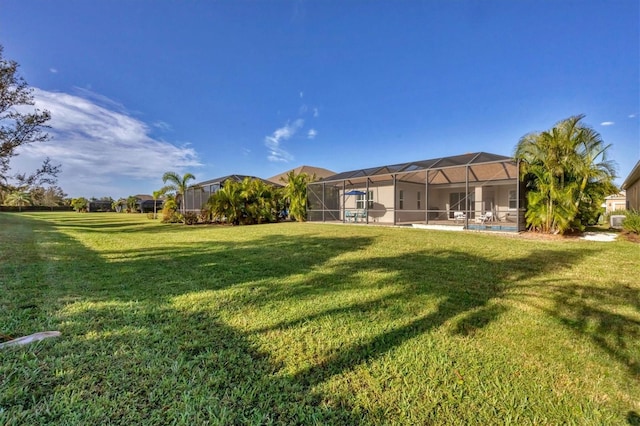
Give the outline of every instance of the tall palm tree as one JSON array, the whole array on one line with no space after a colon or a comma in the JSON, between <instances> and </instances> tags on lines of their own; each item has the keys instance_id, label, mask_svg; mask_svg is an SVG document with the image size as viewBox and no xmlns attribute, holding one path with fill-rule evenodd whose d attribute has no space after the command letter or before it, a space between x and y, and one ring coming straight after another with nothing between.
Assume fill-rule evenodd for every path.
<instances>
[{"instance_id":1,"label":"tall palm tree","mask_svg":"<svg viewBox=\"0 0 640 426\"><path fill-rule=\"evenodd\" d=\"M169 191L175 191L176 195L176 200L180 205L183 216L186 210L186 206L184 200L185 195L188 188L188 182L191 180L195 180L195 176L193 174L189 173L184 174L181 178L176 172L166 172L163 176L163 183L169 182L169 185L164 187Z\"/></svg>"},{"instance_id":2,"label":"tall palm tree","mask_svg":"<svg viewBox=\"0 0 640 426\"><path fill-rule=\"evenodd\" d=\"M164 187L159 190L155 191L152 192L152 196L154 201L154 219L157 219L157 199L164 195L166 192L166 187Z\"/></svg>"},{"instance_id":3,"label":"tall palm tree","mask_svg":"<svg viewBox=\"0 0 640 426\"><path fill-rule=\"evenodd\" d=\"M315 175L311 176L302 172L296 175L292 169L286 176L286 179L282 178L282 181L285 182L284 195L287 200L289 209L289 215L294 219L301 222L306 220L307 210L307 184L310 182L315 181Z\"/></svg>"},{"instance_id":4,"label":"tall palm tree","mask_svg":"<svg viewBox=\"0 0 640 426\"><path fill-rule=\"evenodd\" d=\"M581 122L583 115L577 115L561 121L548 131L531 133L522 137L516 148L515 157L521 161L521 177L528 186L528 209L525 215L528 226L543 232L563 233L572 229L582 229L595 215L605 196L616 191L613 181L615 177L614 166L606 157L606 152L610 145L606 146L599 134Z\"/></svg>"},{"instance_id":5,"label":"tall palm tree","mask_svg":"<svg viewBox=\"0 0 640 426\"><path fill-rule=\"evenodd\" d=\"M8 194L5 199L5 204L12 206L18 206L20 211L23 206L28 206L33 204L32 200L29 192L23 191L15 191Z\"/></svg>"}]
</instances>

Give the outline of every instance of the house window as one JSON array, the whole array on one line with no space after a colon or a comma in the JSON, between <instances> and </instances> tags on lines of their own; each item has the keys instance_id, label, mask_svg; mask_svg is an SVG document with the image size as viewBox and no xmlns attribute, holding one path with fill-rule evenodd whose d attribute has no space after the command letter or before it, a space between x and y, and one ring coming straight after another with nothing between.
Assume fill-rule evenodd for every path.
<instances>
[{"instance_id":1,"label":"house window","mask_svg":"<svg viewBox=\"0 0 640 426\"><path fill-rule=\"evenodd\" d=\"M398 208L401 210L403 209L404 199L404 194L403 190L400 190L399 193L399 204Z\"/></svg>"},{"instance_id":2,"label":"house window","mask_svg":"<svg viewBox=\"0 0 640 426\"><path fill-rule=\"evenodd\" d=\"M454 218L454 212L459 211L466 211L467 209L466 199L465 192L453 192L449 194L450 207L449 208L449 218ZM476 195L472 192L468 195L469 201L469 205L472 206Z\"/></svg>"},{"instance_id":3,"label":"house window","mask_svg":"<svg viewBox=\"0 0 640 426\"><path fill-rule=\"evenodd\" d=\"M421 208L421 193L419 190L417 193L417 209L420 210Z\"/></svg>"},{"instance_id":4,"label":"house window","mask_svg":"<svg viewBox=\"0 0 640 426\"><path fill-rule=\"evenodd\" d=\"M367 208L372 209L373 207L373 191L368 191L366 197L365 194L361 194L357 195L356 202L356 209L360 209L364 210L366 204Z\"/></svg>"},{"instance_id":5,"label":"house window","mask_svg":"<svg viewBox=\"0 0 640 426\"><path fill-rule=\"evenodd\" d=\"M509 209L517 209L517 191L515 190L509 190L509 198L508 196Z\"/></svg>"}]
</instances>

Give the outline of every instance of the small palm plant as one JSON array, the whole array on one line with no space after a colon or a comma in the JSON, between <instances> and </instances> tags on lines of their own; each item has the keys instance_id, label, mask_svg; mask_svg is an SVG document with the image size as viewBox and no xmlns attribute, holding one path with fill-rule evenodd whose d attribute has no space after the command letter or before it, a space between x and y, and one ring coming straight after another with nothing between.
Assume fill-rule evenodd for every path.
<instances>
[{"instance_id":1,"label":"small palm plant","mask_svg":"<svg viewBox=\"0 0 640 426\"><path fill-rule=\"evenodd\" d=\"M23 206L28 206L33 204L31 196L29 192L23 191L14 191L7 195L5 199L5 203L10 206L18 206L20 213Z\"/></svg>"}]
</instances>

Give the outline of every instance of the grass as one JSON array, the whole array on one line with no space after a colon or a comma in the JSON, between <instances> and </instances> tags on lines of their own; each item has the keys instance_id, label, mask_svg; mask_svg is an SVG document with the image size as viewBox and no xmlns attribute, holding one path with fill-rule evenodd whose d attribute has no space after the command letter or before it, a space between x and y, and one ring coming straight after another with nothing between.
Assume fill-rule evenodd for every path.
<instances>
[{"instance_id":1,"label":"grass","mask_svg":"<svg viewBox=\"0 0 640 426\"><path fill-rule=\"evenodd\" d=\"M62 337L0 350L0 424L618 424L640 424L640 249L631 242L539 241L507 236L374 227L290 223L244 227L192 227L159 224L140 215L53 213L6 214L0 216L0 333L16 337L46 330L61 330Z\"/></svg>"}]
</instances>

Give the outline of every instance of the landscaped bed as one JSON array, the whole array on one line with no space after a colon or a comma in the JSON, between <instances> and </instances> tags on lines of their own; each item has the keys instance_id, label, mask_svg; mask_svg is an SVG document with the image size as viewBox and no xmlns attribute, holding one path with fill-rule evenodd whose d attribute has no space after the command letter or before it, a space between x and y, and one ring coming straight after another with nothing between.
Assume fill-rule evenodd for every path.
<instances>
[{"instance_id":1,"label":"landscaped bed","mask_svg":"<svg viewBox=\"0 0 640 426\"><path fill-rule=\"evenodd\" d=\"M0 214L0 332L5 340L45 330L60 330L61 336L26 345L0 349L0 424L518 424L638 424L640 417L640 254L637 244L622 239L612 242L525 239L506 235L393 228L289 223L240 227L163 225L142 215L53 213L5 214Z\"/></svg>"}]
</instances>

